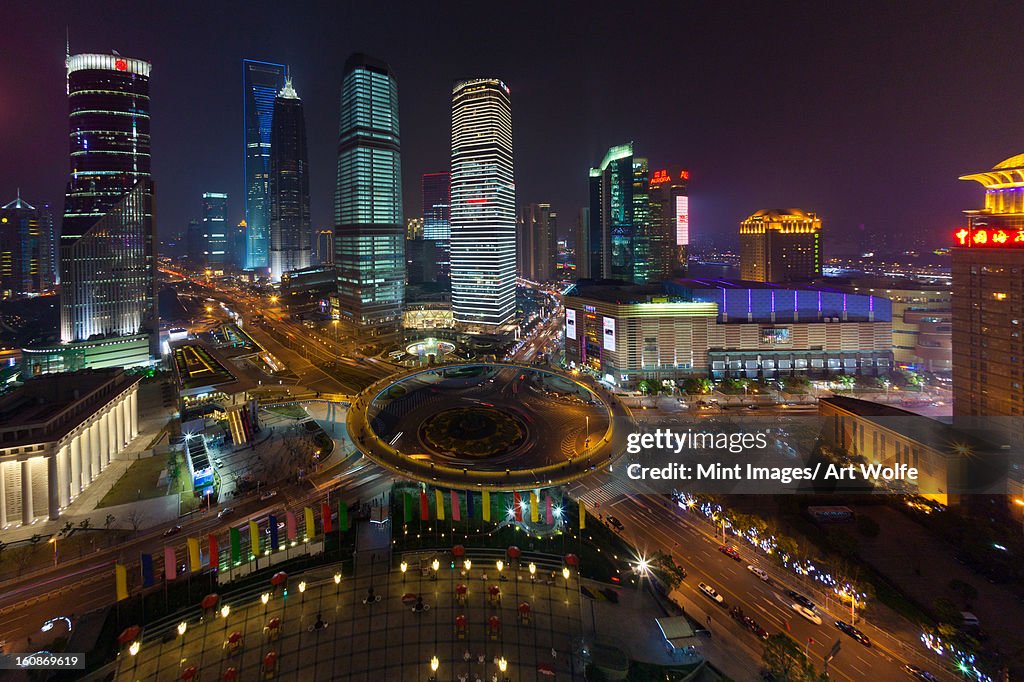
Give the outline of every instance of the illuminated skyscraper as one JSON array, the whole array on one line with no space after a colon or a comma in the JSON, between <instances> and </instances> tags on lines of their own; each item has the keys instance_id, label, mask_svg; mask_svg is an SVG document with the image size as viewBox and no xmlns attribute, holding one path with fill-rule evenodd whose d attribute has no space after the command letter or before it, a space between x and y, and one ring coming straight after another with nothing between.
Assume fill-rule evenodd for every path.
<instances>
[{"instance_id":1,"label":"illuminated skyscraper","mask_svg":"<svg viewBox=\"0 0 1024 682\"><path fill-rule=\"evenodd\" d=\"M206 266L222 271L228 264L228 254L227 203L228 194L223 193L204 193L202 199L202 226L204 238L204 258Z\"/></svg>"},{"instance_id":2,"label":"illuminated skyscraper","mask_svg":"<svg viewBox=\"0 0 1024 682\"><path fill-rule=\"evenodd\" d=\"M555 277L557 218L557 213L551 210L550 204L542 203L540 204L530 204L522 209L521 213L517 246L518 250L518 275L527 279L538 282L547 282Z\"/></svg>"},{"instance_id":3,"label":"illuminated skyscraper","mask_svg":"<svg viewBox=\"0 0 1024 682\"><path fill-rule=\"evenodd\" d=\"M245 219L247 230L245 268L249 269L268 268L270 241L269 233L270 215L269 190L271 136L274 102L278 92L284 87L287 69L285 65L245 59L242 63L243 75L244 158L245 194Z\"/></svg>"},{"instance_id":4,"label":"illuminated skyscraper","mask_svg":"<svg viewBox=\"0 0 1024 682\"><path fill-rule=\"evenodd\" d=\"M301 101L292 85L290 78L274 101L271 143L270 191L271 275L274 281L280 281L282 273L310 267L311 238L308 159L304 115Z\"/></svg>"},{"instance_id":5,"label":"illuminated skyscraper","mask_svg":"<svg viewBox=\"0 0 1024 682\"><path fill-rule=\"evenodd\" d=\"M822 269L821 246L821 235L822 223L815 213L796 208L759 210L740 224L740 260L742 279L749 281L778 283L811 280L821 276Z\"/></svg>"},{"instance_id":6,"label":"illuminated skyscraper","mask_svg":"<svg viewBox=\"0 0 1024 682\"><path fill-rule=\"evenodd\" d=\"M599 166L590 169L590 224L577 251L577 276L598 279L616 279L630 283L642 284L649 280L649 248L648 235L651 220L648 192L648 160L634 156L632 142L609 149Z\"/></svg>"},{"instance_id":7,"label":"illuminated skyscraper","mask_svg":"<svg viewBox=\"0 0 1024 682\"><path fill-rule=\"evenodd\" d=\"M422 176L423 218L423 238L446 242L450 239L451 191L451 173L426 173Z\"/></svg>"},{"instance_id":8,"label":"illuminated skyscraper","mask_svg":"<svg viewBox=\"0 0 1024 682\"><path fill-rule=\"evenodd\" d=\"M649 184L650 217L649 244L650 263L649 276L651 281L663 280L675 276L686 276L689 239L689 207L687 186L690 172L684 169L669 169L658 169L651 172Z\"/></svg>"},{"instance_id":9,"label":"illuminated skyscraper","mask_svg":"<svg viewBox=\"0 0 1024 682\"><path fill-rule=\"evenodd\" d=\"M127 337L155 331L155 229L153 215L153 187L150 176L149 62L115 55L81 54L68 57L67 69L70 116L70 179L67 185L61 244L61 340L65 343L88 340L93 337Z\"/></svg>"},{"instance_id":10,"label":"illuminated skyscraper","mask_svg":"<svg viewBox=\"0 0 1024 682\"><path fill-rule=\"evenodd\" d=\"M22 199L19 193L16 199L0 208L0 299L37 294L54 287L54 281L51 260L53 248L53 222L49 205L43 203L32 205Z\"/></svg>"},{"instance_id":11,"label":"illuminated skyscraper","mask_svg":"<svg viewBox=\"0 0 1024 682\"><path fill-rule=\"evenodd\" d=\"M462 81L454 86L452 107L451 252L452 305L455 322L471 330L495 332L514 324L516 305L515 277L516 261L516 222L510 90L502 81L493 78Z\"/></svg>"},{"instance_id":12,"label":"illuminated skyscraper","mask_svg":"<svg viewBox=\"0 0 1024 682\"><path fill-rule=\"evenodd\" d=\"M350 56L345 65L341 91L335 207L335 265L337 272L340 317L360 333L378 335L394 332L400 327L405 290L405 227L403 223L397 81L389 66L380 60L358 53Z\"/></svg>"}]
</instances>

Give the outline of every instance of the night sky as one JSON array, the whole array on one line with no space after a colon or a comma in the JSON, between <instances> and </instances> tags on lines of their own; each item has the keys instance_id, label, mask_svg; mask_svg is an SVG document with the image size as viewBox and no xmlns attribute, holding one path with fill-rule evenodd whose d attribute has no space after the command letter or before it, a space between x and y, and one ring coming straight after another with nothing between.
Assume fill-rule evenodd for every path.
<instances>
[{"instance_id":1,"label":"night sky","mask_svg":"<svg viewBox=\"0 0 1024 682\"><path fill-rule=\"evenodd\" d=\"M324 3L246 2L33 2L5 0L0 15L0 199L12 198L20 185L24 197L48 200L61 209L68 165L64 60L65 26L70 29L72 52L118 52L152 62L153 160L160 232L165 235L198 215L202 191L228 191L232 221L242 218L242 57L288 63L307 111L314 226L331 225L339 89L344 59L357 50L388 60L399 82L405 214L420 215L419 175L448 169L451 85L460 78L495 75L511 86L518 203L549 201L569 221L587 201L587 172L610 146L631 140L652 165L681 164L691 169L691 234L733 244L738 221L758 208L800 206L823 216L827 240L865 224L869 229L937 235L959 223L961 210L981 206L981 187L955 179L1024 151L1024 59L1019 58L1024 3L850 3L612 2L336 2Z\"/></svg>"}]
</instances>

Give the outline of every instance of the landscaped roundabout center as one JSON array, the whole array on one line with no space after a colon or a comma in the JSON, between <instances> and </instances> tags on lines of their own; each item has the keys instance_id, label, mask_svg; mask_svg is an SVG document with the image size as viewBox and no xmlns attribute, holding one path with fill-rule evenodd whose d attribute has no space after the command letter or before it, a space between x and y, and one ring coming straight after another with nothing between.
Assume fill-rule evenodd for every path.
<instances>
[{"instance_id":1,"label":"landscaped roundabout center","mask_svg":"<svg viewBox=\"0 0 1024 682\"><path fill-rule=\"evenodd\" d=\"M510 489L526 486L550 485L578 478L606 465L620 453L612 417L629 415L614 399L567 372L522 365L494 363L475 363L439 366L411 371L376 382L353 401L347 420L349 436L363 454L396 473L436 485L458 488Z\"/></svg>"}]
</instances>

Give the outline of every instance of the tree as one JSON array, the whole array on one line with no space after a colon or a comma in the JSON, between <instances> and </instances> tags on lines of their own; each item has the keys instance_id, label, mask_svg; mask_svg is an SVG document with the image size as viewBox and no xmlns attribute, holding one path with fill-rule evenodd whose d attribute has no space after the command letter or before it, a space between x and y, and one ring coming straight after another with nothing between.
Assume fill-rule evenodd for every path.
<instances>
[{"instance_id":1,"label":"tree","mask_svg":"<svg viewBox=\"0 0 1024 682\"><path fill-rule=\"evenodd\" d=\"M127 516L126 519L131 526L133 531L137 533L142 525L144 518L144 516L136 510L133 509Z\"/></svg>"},{"instance_id":2,"label":"tree","mask_svg":"<svg viewBox=\"0 0 1024 682\"><path fill-rule=\"evenodd\" d=\"M938 621L958 628L962 624L963 620L962 613L956 603L949 599L944 597L936 598L932 603L932 608Z\"/></svg>"},{"instance_id":3,"label":"tree","mask_svg":"<svg viewBox=\"0 0 1024 682\"><path fill-rule=\"evenodd\" d=\"M687 394L694 395L700 395L705 394L711 391L713 384L710 379L701 377L691 377L684 380L683 385L683 389Z\"/></svg>"},{"instance_id":4,"label":"tree","mask_svg":"<svg viewBox=\"0 0 1024 682\"><path fill-rule=\"evenodd\" d=\"M104 528L109 531L111 527L115 521L115 516L112 514L107 514L104 521Z\"/></svg>"},{"instance_id":5,"label":"tree","mask_svg":"<svg viewBox=\"0 0 1024 682\"><path fill-rule=\"evenodd\" d=\"M777 633L765 640L762 658L762 666L780 682L817 682L826 678L815 670L813 664L809 661L798 643L785 634Z\"/></svg>"},{"instance_id":6,"label":"tree","mask_svg":"<svg viewBox=\"0 0 1024 682\"><path fill-rule=\"evenodd\" d=\"M855 377L851 375L843 374L836 377L835 381L839 386L841 390L851 391L854 388L856 381Z\"/></svg>"}]
</instances>

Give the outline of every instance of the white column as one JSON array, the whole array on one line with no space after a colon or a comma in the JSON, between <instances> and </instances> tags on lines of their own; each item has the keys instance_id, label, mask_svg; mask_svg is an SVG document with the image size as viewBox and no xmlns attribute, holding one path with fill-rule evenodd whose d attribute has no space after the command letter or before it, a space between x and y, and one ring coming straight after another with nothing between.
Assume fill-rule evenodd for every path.
<instances>
[{"instance_id":1,"label":"white column","mask_svg":"<svg viewBox=\"0 0 1024 682\"><path fill-rule=\"evenodd\" d=\"M138 390L136 389L131 392L130 412L129 410L131 425L131 434L133 439L138 436L139 431L138 410Z\"/></svg>"},{"instance_id":2,"label":"white column","mask_svg":"<svg viewBox=\"0 0 1024 682\"><path fill-rule=\"evenodd\" d=\"M58 453L54 453L50 456L46 457L47 469L48 512L48 516L49 520L56 520L59 515L59 490Z\"/></svg>"},{"instance_id":3,"label":"white column","mask_svg":"<svg viewBox=\"0 0 1024 682\"><path fill-rule=\"evenodd\" d=\"M69 503L71 495L71 490L70 449L68 445L61 446L56 454L58 465L58 487L59 493L58 502L61 507L66 507Z\"/></svg>"},{"instance_id":4,"label":"white column","mask_svg":"<svg viewBox=\"0 0 1024 682\"><path fill-rule=\"evenodd\" d=\"M91 443L88 437L87 429L79 429L75 437L79 440L81 448L82 472L82 486L83 490L92 482L94 475L92 468L92 452Z\"/></svg>"},{"instance_id":5,"label":"white column","mask_svg":"<svg viewBox=\"0 0 1024 682\"><path fill-rule=\"evenodd\" d=\"M77 497L83 488L82 483L81 444L77 436L73 436L70 443L70 469L71 497Z\"/></svg>"},{"instance_id":6,"label":"white column","mask_svg":"<svg viewBox=\"0 0 1024 682\"><path fill-rule=\"evenodd\" d=\"M112 457L109 434L109 413L105 413L98 418L97 422L97 426L99 434L100 444L104 466L108 465Z\"/></svg>"},{"instance_id":7,"label":"white column","mask_svg":"<svg viewBox=\"0 0 1024 682\"><path fill-rule=\"evenodd\" d=\"M34 517L34 509L32 491L31 461L26 459L21 461L21 487L22 509L22 519L23 525L30 525Z\"/></svg>"},{"instance_id":8,"label":"white column","mask_svg":"<svg viewBox=\"0 0 1024 682\"><path fill-rule=\"evenodd\" d=\"M118 403L114 409L116 424L116 436L117 452L123 451L125 442L124 413L123 403Z\"/></svg>"},{"instance_id":9,"label":"white column","mask_svg":"<svg viewBox=\"0 0 1024 682\"><path fill-rule=\"evenodd\" d=\"M0 461L0 529L4 528L7 524L6 489L4 470L6 465Z\"/></svg>"},{"instance_id":10,"label":"white column","mask_svg":"<svg viewBox=\"0 0 1024 682\"><path fill-rule=\"evenodd\" d=\"M103 454L100 447L99 428L99 423L95 421L89 426L88 435L90 439L90 447L92 451L93 471L93 478L95 479L103 469Z\"/></svg>"},{"instance_id":11,"label":"white column","mask_svg":"<svg viewBox=\"0 0 1024 682\"><path fill-rule=\"evenodd\" d=\"M116 416L113 408L109 408L106 414L108 433L110 444L110 449L111 457L121 451L117 444L116 431Z\"/></svg>"}]
</instances>

